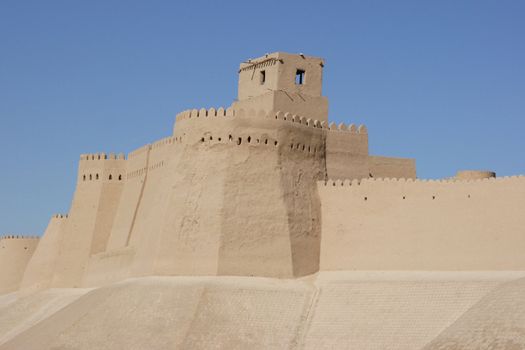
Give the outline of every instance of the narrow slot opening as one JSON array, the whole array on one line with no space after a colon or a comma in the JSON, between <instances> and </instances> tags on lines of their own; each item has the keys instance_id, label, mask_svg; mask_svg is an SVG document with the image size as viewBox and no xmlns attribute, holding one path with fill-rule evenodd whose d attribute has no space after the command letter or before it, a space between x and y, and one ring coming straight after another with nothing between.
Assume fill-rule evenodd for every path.
<instances>
[{"instance_id":1,"label":"narrow slot opening","mask_svg":"<svg viewBox=\"0 0 525 350\"><path fill-rule=\"evenodd\" d=\"M304 84L305 80L305 71L297 68L295 78L295 83L296 85L300 85Z\"/></svg>"}]
</instances>

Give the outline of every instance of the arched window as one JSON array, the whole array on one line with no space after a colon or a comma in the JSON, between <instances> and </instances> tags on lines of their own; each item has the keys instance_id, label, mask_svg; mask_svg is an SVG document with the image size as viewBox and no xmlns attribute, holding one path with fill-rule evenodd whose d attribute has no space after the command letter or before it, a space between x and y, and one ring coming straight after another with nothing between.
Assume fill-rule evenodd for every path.
<instances>
[{"instance_id":1,"label":"arched window","mask_svg":"<svg viewBox=\"0 0 525 350\"><path fill-rule=\"evenodd\" d=\"M92 175L90 173L89 178L89 180L92 180Z\"/></svg>"},{"instance_id":2,"label":"arched window","mask_svg":"<svg viewBox=\"0 0 525 350\"><path fill-rule=\"evenodd\" d=\"M87 180L86 179L86 175L83 175L83 181Z\"/></svg>"},{"instance_id":3,"label":"arched window","mask_svg":"<svg viewBox=\"0 0 525 350\"><path fill-rule=\"evenodd\" d=\"M109 178L109 180L112 180L112 175L110 173Z\"/></svg>"},{"instance_id":4,"label":"arched window","mask_svg":"<svg viewBox=\"0 0 525 350\"><path fill-rule=\"evenodd\" d=\"M122 175L119 175L118 180L121 181L122 179Z\"/></svg>"},{"instance_id":5,"label":"arched window","mask_svg":"<svg viewBox=\"0 0 525 350\"><path fill-rule=\"evenodd\" d=\"M96 180L100 179L99 178L99 174L97 172L96 176Z\"/></svg>"}]
</instances>

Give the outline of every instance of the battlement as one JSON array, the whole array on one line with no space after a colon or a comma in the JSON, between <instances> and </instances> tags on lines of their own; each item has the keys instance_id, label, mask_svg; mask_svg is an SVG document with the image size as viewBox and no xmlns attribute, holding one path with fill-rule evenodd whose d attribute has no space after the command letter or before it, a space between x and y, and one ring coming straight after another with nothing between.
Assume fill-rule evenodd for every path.
<instances>
[{"instance_id":1,"label":"battlement","mask_svg":"<svg viewBox=\"0 0 525 350\"><path fill-rule=\"evenodd\" d=\"M52 217L52 219L66 219L68 218L68 214L53 214Z\"/></svg>"},{"instance_id":2,"label":"battlement","mask_svg":"<svg viewBox=\"0 0 525 350\"><path fill-rule=\"evenodd\" d=\"M148 152L151 148L151 144L147 144L143 146L135 150L134 150L128 154L128 160L130 160L139 156L143 154Z\"/></svg>"},{"instance_id":3,"label":"battlement","mask_svg":"<svg viewBox=\"0 0 525 350\"><path fill-rule=\"evenodd\" d=\"M333 122L329 123L322 121L305 117L287 112L278 111L274 112L272 111L268 112L264 110L247 109L235 109L231 108L225 109L222 107L217 108L185 110L177 114L176 121L180 122L185 120L201 118L226 117L248 117L267 118L291 122L299 125L328 130L331 131L343 131L355 134L368 134L367 129L365 125L361 125L357 126L353 124L349 124L341 123L337 124Z\"/></svg>"},{"instance_id":4,"label":"battlement","mask_svg":"<svg viewBox=\"0 0 525 350\"><path fill-rule=\"evenodd\" d=\"M122 160L126 159L124 154L122 153L117 154L113 153L108 154L104 153L96 153L92 154L84 154L80 155L80 160L82 161L97 160L118 160L116 159Z\"/></svg>"},{"instance_id":5,"label":"battlement","mask_svg":"<svg viewBox=\"0 0 525 350\"><path fill-rule=\"evenodd\" d=\"M83 183L87 183L95 181L119 181L123 180L123 175L125 171L127 159L123 153L118 154L112 153L108 154L104 153L95 153L93 154L81 154L80 159L78 177L78 182Z\"/></svg>"},{"instance_id":6,"label":"battlement","mask_svg":"<svg viewBox=\"0 0 525 350\"><path fill-rule=\"evenodd\" d=\"M28 239L32 240L36 239L36 240L40 239L40 237L35 235L30 235L10 234L6 234L1 236L0 235L0 240L15 239L23 240L24 239Z\"/></svg>"},{"instance_id":7,"label":"battlement","mask_svg":"<svg viewBox=\"0 0 525 350\"><path fill-rule=\"evenodd\" d=\"M266 58L252 60L248 60L248 62L245 62L241 63L241 66L238 72L239 73L263 68L272 66L278 63L283 63L282 59L279 59L275 57L264 57Z\"/></svg>"},{"instance_id":8,"label":"battlement","mask_svg":"<svg viewBox=\"0 0 525 350\"><path fill-rule=\"evenodd\" d=\"M155 149L158 148L171 144L175 141L175 138L172 136L168 136L170 137L166 137L152 143L151 145L151 149Z\"/></svg>"},{"instance_id":9,"label":"battlement","mask_svg":"<svg viewBox=\"0 0 525 350\"><path fill-rule=\"evenodd\" d=\"M184 110L176 115L176 122L193 118L206 117L227 117L235 115L235 109L231 108L224 109L223 107L216 108L218 109L213 108L207 109L203 108L199 109Z\"/></svg>"},{"instance_id":10,"label":"battlement","mask_svg":"<svg viewBox=\"0 0 525 350\"><path fill-rule=\"evenodd\" d=\"M514 176L492 177L464 179L458 178L434 179L391 178L379 178L347 179L328 179L324 181L318 181L318 186L331 187L366 186L377 184L391 183L394 184L439 184L458 185L472 183L500 183L512 181L525 181L525 175L518 175Z\"/></svg>"}]
</instances>

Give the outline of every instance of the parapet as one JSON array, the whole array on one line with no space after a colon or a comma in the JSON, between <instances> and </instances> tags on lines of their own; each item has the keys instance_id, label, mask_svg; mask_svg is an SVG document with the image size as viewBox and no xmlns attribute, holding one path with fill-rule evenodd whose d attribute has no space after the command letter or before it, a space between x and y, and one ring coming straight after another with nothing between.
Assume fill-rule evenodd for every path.
<instances>
[{"instance_id":1,"label":"parapet","mask_svg":"<svg viewBox=\"0 0 525 350\"><path fill-rule=\"evenodd\" d=\"M68 218L68 214L53 214L52 218L55 219L66 219Z\"/></svg>"},{"instance_id":2,"label":"parapet","mask_svg":"<svg viewBox=\"0 0 525 350\"><path fill-rule=\"evenodd\" d=\"M176 118L176 122L193 118L206 117L230 117L235 115L235 109L231 108L224 109L223 107L216 108L218 109L213 108L207 109L204 108L198 109L185 110L177 114Z\"/></svg>"},{"instance_id":3,"label":"parapet","mask_svg":"<svg viewBox=\"0 0 525 350\"><path fill-rule=\"evenodd\" d=\"M178 113L176 117L176 122L180 122L186 120L219 117L236 117L240 118L244 117L267 118L291 122L300 125L323 129L331 131L346 132L353 134L368 134L367 129L365 125L361 125L357 126L353 124L348 124L342 123L336 124L309 118L287 112L279 111L272 111L268 112L264 110L247 109L237 109L220 107L216 109L215 108L205 109L206 108L186 110Z\"/></svg>"},{"instance_id":4,"label":"parapet","mask_svg":"<svg viewBox=\"0 0 525 350\"><path fill-rule=\"evenodd\" d=\"M0 240L9 239L32 239L30 240L36 239L36 240L40 239L40 237L35 235L29 235L11 234L6 234L1 236L0 235Z\"/></svg>"},{"instance_id":5,"label":"parapet","mask_svg":"<svg viewBox=\"0 0 525 350\"><path fill-rule=\"evenodd\" d=\"M93 154L84 154L80 155L80 160L82 161L97 160L110 160L125 159L125 155L122 153L117 154L113 153L109 153L109 155L105 153L95 153Z\"/></svg>"},{"instance_id":6,"label":"parapet","mask_svg":"<svg viewBox=\"0 0 525 350\"><path fill-rule=\"evenodd\" d=\"M341 188L340 187L358 186L380 184L390 184L393 186L396 184L418 184L427 185L438 184L457 185L469 183L504 183L516 181L520 181L521 184L525 179L525 175L514 175L516 176L492 177L484 177L460 179L453 178L443 179L423 179L401 178L374 178L352 179L329 179L321 181L318 181L318 186L324 186Z\"/></svg>"}]
</instances>

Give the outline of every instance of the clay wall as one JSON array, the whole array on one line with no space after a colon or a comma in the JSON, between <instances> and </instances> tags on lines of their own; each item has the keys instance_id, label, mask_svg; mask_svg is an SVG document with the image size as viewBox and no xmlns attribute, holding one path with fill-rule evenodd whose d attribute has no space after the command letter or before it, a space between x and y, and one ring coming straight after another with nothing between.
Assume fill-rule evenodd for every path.
<instances>
[{"instance_id":1,"label":"clay wall","mask_svg":"<svg viewBox=\"0 0 525 350\"><path fill-rule=\"evenodd\" d=\"M155 274L215 274L291 276L314 272L318 264L319 237L320 227L318 221L312 224L312 217L317 218L318 206L305 206L299 202L316 196L314 182L324 176L324 135L321 123L289 114L219 109L186 111L178 115L174 136L179 150L168 170L171 180L171 191L165 219L155 260Z\"/></svg>"},{"instance_id":2,"label":"clay wall","mask_svg":"<svg viewBox=\"0 0 525 350\"><path fill-rule=\"evenodd\" d=\"M278 52L247 62L241 63L239 71L238 96L238 100L243 100L266 93L269 90L281 90L286 92L312 96L321 96L322 88L322 72L324 64L323 59L309 56L303 56ZM297 84L295 79L297 70L302 70L305 74L302 84ZM261 71L265 71L265 77L264 82L261 78Z\"/></svg>"},{"instance_id":3,"label":"clay wall","mask_svg":"<svg viewBox=\"0 0 525 350\"><path fill-rule=\"evenodd\" d=\"M73 287L80 286L87 262L91 255L105 250L114 219L117 207L124 182L124 175L126 167L126 161L122 155L118 156L110 155L109 157L102 153L93 155L82 155L79 164L77 185L67 221L64 230L64 238L61 245L60 254L57 261L52 286L57 287Z\"/></svg>"},{"instance_id":4,"label":"clay wall","mask_svg":"<svg viewBox=\"0 0 525 350\"><path fill-rule=\"evenodd\" d=\"M322 72L324 64L321 58L299 55L294 55L283 53L275 53L246 62L241 63L239 73L238 100L232 104L233 109L276 111L283 111L322 121L328 121L328 99L322 96ZM304 73L301 85L296 82L296 73L300 69Z\"/></svg>"},{"instance_id":5,"label":"clay wall","mask_svg":"<svg viewBox=\"0 0 525 350\"><path fill-rule=\"evenodd\" d=\"M149 161L150 144L148 144L137 149L129 153L126 166L125 184L122 190L121 199L118 205L112 230L107 245L107 251L110 251L127 247L130 240L134 222L145 183Z\"/></svg>"},{"instance_id":6,"label":"clay wall","mask_svg":"<svg viewBox=\"0 0 525 350\"><path fill-rule=\"evenodd\" d=\"M369 156L368 159L369 174L371 177L384 178L395 178L416 179L416 165L414 159L373 156Z\"/></svg>"},{"instance_id":7,"label":"clay wall","mask_svg":"<svg viewBox=\"0 0 525 350\"><path fill-rule=\"evenodd\" d=\"M166 218L166 212L168 208L168 202L172 194L171 188L174 174L184 169L177 169L174 165L180 153L180 148L174 137L170 136L153 143L151 147L147 175L147 180L145 184L138 209L132 234L129 244L136 252L131 271L134 276L150 275L154 270L154 266L155 256L158 250L162 228Z\"/></svg>"},{"instance_id":8,"label":"clay wall","mask_svg":"<svg viewBox=\"0 0 525 350\"><path fill-rule=\"evenodd\" d=\"M357 127L352 124L347 126L343 122L338 125L330 122L326 142L326 155L327 177L335 179L341 179L348 178L352 179L369 177L368 156L368 136L366 128L364 125Z\"/></svg>"},{"instance_id":9,"label":"clay wall","mask_svg":"<svg viewBox=\"0 0 525 350\"><path fill-rule=\"evenodd\" d=\"M26 267L37 246L39 241L38 237L31 237L12 235L0 236L0 294L4 294L18 290Z\"/></svg>"},{"instance_id":10,"label":"clay wall","mask_svg":"<svg viewBox=\"0 0 525 350\"><path fill-rule=\"evenodd\" d=\"M159 275L225 275L300 276L318 271L321 224L320 215L320 201L316 188L316 180L324 179L328 167L325 158L328 145L347 153L360 157L351 171L362 169L363 176L368 173L366 128L342 125L337 126L287 113L214 108L184 111L177 116L173 136L163 139L132 152L128 156L125 181L106 249L91 254L82 285L87 286L101 285L130 276Z\"/></svg>"},{"instance_id":11,"label":"clay wall","mask_svg":"<svg viewBox=\"0 0 525 350\"><path fill-rule=\"evenodd\" d=\"M23 292L32 292L49 288L52 282L64 235L64 230L68 217L67 215L55 214L51 218L44 234L40 239L38 245L25 270L20 288Z\"/></svg>"},{"instance_id":12,"label":"clay wall","mask_svg":"<svg viewBox=\"0 0 525 350\"><path fill-rule=\"evenodd\" d=\"M318 186L322 204L322 221L321 270L524 270L525 264L523 230L525 223L523 212L525 205L525 177L512 177L469 181L453 181L389 180L335 181L319 182Z\"/></svg>"}]
</instances>

